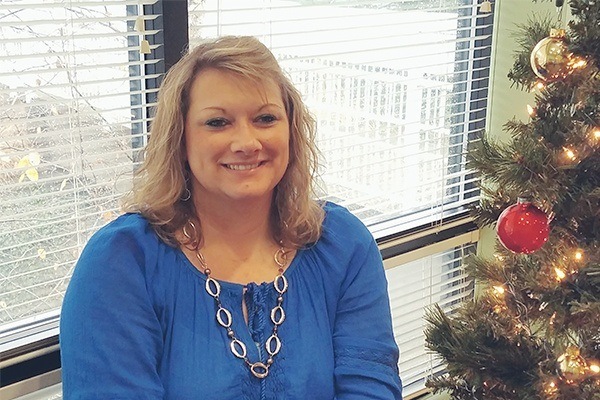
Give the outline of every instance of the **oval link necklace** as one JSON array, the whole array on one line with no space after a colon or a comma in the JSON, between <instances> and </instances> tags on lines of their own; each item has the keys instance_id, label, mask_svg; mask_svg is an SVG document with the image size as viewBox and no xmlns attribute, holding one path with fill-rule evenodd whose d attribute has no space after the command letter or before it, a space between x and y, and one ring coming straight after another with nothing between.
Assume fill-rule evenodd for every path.
<instances>
[{"instance_id":1,"label":"oval link necklace","mask_svg":"<svg viewBox=\"0 0 600 400\"><path fill-rule=\"evenodd\" d=\"M283 307L283 296L288 287L287 279L283 274L287 261L287 254L284 248L280 247L274 254L274 260L278 267L278 272L273 283L274 287L278 294L276 306L270 311L270 318L273 325L272 333L266 341L264 345L269 357L264 363L260 360L252 363L248 358L246 345L238 339L232 327L233 320L231 312L222 305L220 298L221 286L219 282L211 277L211 270L199 249L196 225L189 219L182 229L184 235L193 247L189 249L194 251L206 277L205 290L214 300L216 305L216 320L219 325L224 328L230 341L229 346L231 352L235 357L242 359L256 378L263 379L268 375L269 369L274 362L274 357L280 352L282 344L278 334L279 327L285 321L285 313ZM188 224L194 232L193 236L186 230Z\"/></svg>"}]
</instances>

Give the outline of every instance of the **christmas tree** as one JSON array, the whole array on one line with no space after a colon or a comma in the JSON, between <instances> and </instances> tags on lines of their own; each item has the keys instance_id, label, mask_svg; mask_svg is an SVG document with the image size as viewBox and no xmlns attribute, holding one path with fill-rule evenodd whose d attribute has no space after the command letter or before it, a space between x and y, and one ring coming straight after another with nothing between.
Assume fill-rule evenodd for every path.
<instances>
[{"instance_id":1,"label":"christmas tree","mask_svg":"<svg viewBox=\"0 0 600 400\"><path fill-rule=\"evenodd\" d=\"M431 308L427 315L426 339L428 348L447 364L447 374L431 378L426 384L436 392L448 392L453 399L518 400L600 400L600 22L600 0L554 0L557 7L570 8L570 20L563 23L562 18L544 18L532 16L528 24L518 27L518 51L508 77L520 89L535 92L535 103L529 106L529 121L511 120L503 126L512 138L509 142L492 141L487 133L469 149L468 159L471 166L480 172L481 199L472 212L479 227L495 226L498 238L494 257L472 256L465 260L465 267L475 280L478 291L473 301L465 303L448 316L438 307Z\"/></svg>"}]
</instances>

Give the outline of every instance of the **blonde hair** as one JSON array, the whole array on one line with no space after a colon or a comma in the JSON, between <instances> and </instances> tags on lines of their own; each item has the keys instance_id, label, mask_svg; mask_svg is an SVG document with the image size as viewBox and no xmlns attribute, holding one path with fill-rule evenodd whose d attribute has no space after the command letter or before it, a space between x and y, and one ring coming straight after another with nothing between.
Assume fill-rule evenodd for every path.
<instances>
[{"instance_id":1,"label":"blonde hair","mask_svg":"<svg viewBox=\"0 0 600 400\"><path fill-rule=\"evenodd\" d=\"M189 93L194 79L203 69L212 68L237 74L259 84L268 78L277 84L281 91L289 122L290 136L290 155L287 170L275 189L272 205L270 221L274 239L287 247L298 248L316 241L321 234L324 212L320 204L314 200L314 178L318 165L318 153L315 143L315 121L302 101L301 95L284 73L272 53L257 38L245 36L226 36L203 42L192 50L168 71L159 91L156 113L152 122L150 139L146 147L144 163L136 173L133 189L124 202L124 211L129 212L139 212L147 219L161 238L169 245L178 246L177 232L191 219L197 219L192 201L184 201L187 192L184 132L185 123L190 103ZM201 237L195 239L201 242Z\"/></svg>"}]
</instances>

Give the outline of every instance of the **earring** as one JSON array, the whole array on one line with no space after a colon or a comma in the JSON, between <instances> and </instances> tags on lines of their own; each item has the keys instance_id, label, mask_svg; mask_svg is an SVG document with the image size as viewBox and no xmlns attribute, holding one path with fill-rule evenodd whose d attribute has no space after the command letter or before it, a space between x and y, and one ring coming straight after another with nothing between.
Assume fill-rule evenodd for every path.
<instances>
[{"instance_id":1,"label":"earring","mask_svg":"<svg viewBox=\"0 0 600 400\"><path fill-rule=\"evenodd\" d=\"M188 201L191 197L191 192L186 186L184 192L184 193L180 198L180 200L184 202Z\"/></svg>"},{"instance_id":2,"label":"earring","mask_svg":"<svg viewBox=\"0 0 600 400\"><path fill-rule=\"evenodd\" d=\"M191 192L188 187L189 179L186 175L185 180L184 193L180 196L180 200L184 202L188 201L191 197Z\"/></svg>"}]
</instances>

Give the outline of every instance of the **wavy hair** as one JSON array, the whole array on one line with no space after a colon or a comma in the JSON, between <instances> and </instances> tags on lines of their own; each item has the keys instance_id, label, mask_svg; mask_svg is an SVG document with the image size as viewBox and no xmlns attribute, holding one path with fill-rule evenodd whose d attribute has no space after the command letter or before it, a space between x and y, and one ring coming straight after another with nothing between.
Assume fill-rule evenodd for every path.
<instances>
[{"instance_id":1,"label":"wavy hair","mask_svg":"<svg viewBox=\"0 0 600 400\"><path fill-rule=\"evenodd\" d=\"M247 36L225 36L216 39L204 41L188 53L168 71L159 91L155 115L151 125L151 135L145 150L145 157L142 167L136 172L133 188L124 201L124 211L141 213L150 223L161 238L171 246L185 245L178 238L178 233L190 219L197 219L192 201L182 200L187 192L187 170L185 160L184 127L190 103L190 92L193 81L202 70L211 68L236 74L258 84L270 78L280 88L289 123L290 135L290 151L289 164L283 177L274 190L270 219L274 240L288 247L299 248L316 241L321 234L324 212L321 205L315 200L314 180L318 165L318 151L315 144L316 123L302 100L301 95L283 71L270 50L256 38ZM201 232L197 232L200 237L193 239L197 243L202 243Z\"/></svg>"}]
</instances>

